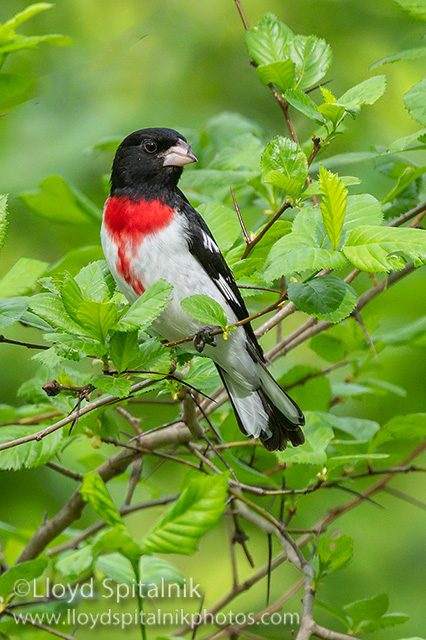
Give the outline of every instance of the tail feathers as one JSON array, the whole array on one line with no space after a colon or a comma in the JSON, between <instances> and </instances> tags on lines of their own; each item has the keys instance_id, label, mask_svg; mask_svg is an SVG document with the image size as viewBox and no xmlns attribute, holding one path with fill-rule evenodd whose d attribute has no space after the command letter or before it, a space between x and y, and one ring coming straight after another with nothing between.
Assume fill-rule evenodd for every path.
<instances>
[{"instance_id":1,"label":"tail feathers","mask_svg":"<svg viewBox=\"0 0 426 640\"><path fill-rule=\"evenodd\" d=\"M304 442L304 436L300 427L304 425L304 417L301 411L294 401L285 393L263 365L258 363L259 371L260 385L258 389L251 390L237 381L226 371L216 365L220 376L227 391L240 429L247 436L260 439L266 448L271 451L285 449L288 440L296 447Z\"/></svg>"}]
</instances>

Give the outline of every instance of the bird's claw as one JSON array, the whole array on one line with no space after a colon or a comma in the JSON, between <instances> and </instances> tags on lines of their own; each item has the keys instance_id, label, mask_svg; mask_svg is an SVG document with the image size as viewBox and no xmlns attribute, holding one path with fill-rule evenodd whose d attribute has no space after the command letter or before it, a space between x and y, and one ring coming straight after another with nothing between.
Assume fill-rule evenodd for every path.
<instances>
[{"instance_id":1,"label":"bird's claw","mask_svg":"<svg viewBox=\"0 0 426 640\"><path fill-rule=\"evenodd\" d=\"M217 340L215 336L210 335L210 332L218 327L205 327L195 334L193 341L195 349L200 353L203 351L206 345L209 345L214 347L217 346Z\"/></svg>"}]
</instances>

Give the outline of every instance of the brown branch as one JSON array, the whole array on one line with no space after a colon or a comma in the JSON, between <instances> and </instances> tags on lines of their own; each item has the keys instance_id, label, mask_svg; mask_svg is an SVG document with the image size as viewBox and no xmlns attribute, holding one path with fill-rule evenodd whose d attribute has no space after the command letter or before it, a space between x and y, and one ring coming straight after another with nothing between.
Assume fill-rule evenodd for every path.
<instances>
[{"instance_id":1,"label":"brown branch","mask_svg":"<svg viewBox=\"0 0 426 640\"><path fill-rule=\"evenodd\" d=\"M16 345L25 347L29 349L46 350L50 348L49 346L22 341L6 338L4 335L0 334L0 343L2 343Z\"/></svg>"},{"instance_id":2,"label":"brown branch","mask_svg":"<svg viewBox=\"0 0 426 640\"><path fill-rule=\"evenodd\" d=\"M73 636L66 634L62 633L56 629L52 628L33 620L29 617L25 617L25 623L31 626L39 629L64 640L76 640ZM3 613L13 618L18 626L20 619L19 615L17 615L8 608L3 611Z\"/></svg>"},{"instance_id":3,"label":"brown branch","mask_svg":"<svg viewBox=\"0 0 426 640\"><path fill-rule=\"evenodd\" d=\"M241 259L245 259L256 245L273 225L287 209L292 208L292 206L289 202L285 202L279 209L272 217L269 221L261 230L258 234L247 243Z\"/></svg>"},{"instance_id":4,"label":"brown branch","mask_svg":"<svg viewBox=\"0 0 426 640\"><path fill-rule=\"evenodd\" d=\"M237 202L232 188L230 188L231 193L234 205L240 224L245 240L248 244L250 241L250 239L246 228Z\"/></svg>"}]
</instances>

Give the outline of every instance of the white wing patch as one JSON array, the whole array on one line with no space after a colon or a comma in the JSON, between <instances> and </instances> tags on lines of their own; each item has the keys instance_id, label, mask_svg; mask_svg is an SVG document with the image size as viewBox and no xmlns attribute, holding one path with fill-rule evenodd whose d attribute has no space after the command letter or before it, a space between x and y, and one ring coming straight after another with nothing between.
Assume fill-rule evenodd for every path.
<instances>
[{"instance_id":1,"label":"white wing patch","mask_svg":"<svg viewBox=\"0 0 426 640\"><path fill-rule=\"evenodd\" d=\"M206 249L215 253L219 253L220 251L218 247L212 238L207 234L203 231L202 234L203 240L203 244Z\"/></svg>"},{"instance_id":2,"label":"white wing patch","mask_svg":"<svg viewBox=\"0 0 426 640\"><path fill-rule=\"evenodd\" d=\"M220 273L217 279L217 284L222 293L228 301L229 300L230 300L238 304L238 302L232 289L228 283L222 275Z\"/></svg>"}]
</instances>

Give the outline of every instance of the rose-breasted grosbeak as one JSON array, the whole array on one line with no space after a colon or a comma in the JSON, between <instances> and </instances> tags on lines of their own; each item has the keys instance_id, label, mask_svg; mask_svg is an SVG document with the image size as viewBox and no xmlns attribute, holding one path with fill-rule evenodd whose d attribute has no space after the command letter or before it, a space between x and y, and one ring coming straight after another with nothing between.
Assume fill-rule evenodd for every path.
<instances>
[{"instance_id":1,"label":"rose-breasted grosbeak","mask_svg":"<svg viewBox=\"0 0 426 640\"><path fill-rule=\"evenodd\" d=\"M184 312L180 304L183 299L194 294L204 294L216 300L224 310L230 325L247 317L247 309L231 272L205 222L177 186L184 165L198 161L184 137L174 130L162 128L151 128L137 131L126 137L117 150L113 163L111 179L111 193L105 204L101 237L106 260L120 290L133 302L155 281L163 278L173 286L171 302L154 323L153 328L166 339L174 340L195 334L205 329L203 325ZM300 426L304 424L304 415L292 399L284 392L265 367L262 349L256 339L251 325L247 323L232 332L226 342L220 335L215 346L206 344L204 353L212 359L227 390L240 428L245 435L259 438L268 450L284 449L288 440L296 446L305 441Z\"/></svg>"}]
</instances>

